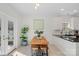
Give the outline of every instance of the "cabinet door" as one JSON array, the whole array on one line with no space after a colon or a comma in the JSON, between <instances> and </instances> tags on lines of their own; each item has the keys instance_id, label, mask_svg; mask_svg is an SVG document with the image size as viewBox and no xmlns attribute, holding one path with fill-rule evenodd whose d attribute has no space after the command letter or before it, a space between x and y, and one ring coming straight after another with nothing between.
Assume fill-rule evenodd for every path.
<instances>
[{"instance_id":1,"label":"cabinet door","mask_svg":"<svg viewBox=\"0 0 79 59\"><path fill-rule=\"evenodd\" d=\"M75 30L79 30L79 17L75 17L74 20L74 28Z\"/></svg>"}]
</instances>

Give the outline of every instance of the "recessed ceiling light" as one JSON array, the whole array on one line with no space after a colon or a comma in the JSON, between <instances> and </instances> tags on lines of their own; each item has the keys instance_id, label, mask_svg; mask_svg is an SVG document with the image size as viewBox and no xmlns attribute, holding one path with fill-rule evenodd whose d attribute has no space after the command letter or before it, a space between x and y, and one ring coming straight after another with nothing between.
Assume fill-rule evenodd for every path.
<instances>
[{"instance_id":1,"label":"recessed ceiling light","mask_svg":"<svg viewBox=\"0 0 79 59\"><path fill-rule=\"evenodd\" d=\"M64 11L64 9L62 8L59 10Z\"/></svg>"},{"instance_id":2,"label":"recessed ceiling light","mask_svg":"<svg viewBox=\"0 0 79 59\"><path fill-rule=\"evenodd\" d=\"M39 6L39 3L36 3L35 5L35 9L36 11Z\"/></svg>"},{"instance_id":3,"label":"recessed ceiling light","mask_svg":"<svg viewBox=\"0 0 79 59\"><path fill-rule=\"evenodd\" d=\"M35 10L37 10L37 6L35 6Z\"/></svg>"},{"instance_id":4,"label":"recessed ceiling light","mask_svg":"<svg viewBox=\"0 0 79 59\"><path fill-rule=\"evenodd\" d=\"M78 11L76 9L72 11L75 13Z\"/></svg>"}]
</instances>

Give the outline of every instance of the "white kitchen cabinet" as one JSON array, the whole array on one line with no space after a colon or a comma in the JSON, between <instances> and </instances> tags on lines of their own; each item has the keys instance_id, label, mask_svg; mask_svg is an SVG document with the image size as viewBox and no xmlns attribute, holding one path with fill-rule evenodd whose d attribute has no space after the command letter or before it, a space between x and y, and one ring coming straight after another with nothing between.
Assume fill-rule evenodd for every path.
<instances>
[{"instance_id":1,"label":"white kitchen cabinet","mask_svg":"<svg viewBox=\"0 0 79 59\"><path fill-rule=\"evenodd\" d=\"M73 18L74 20L74 30L79 30L79 17L75 17Z\"/></svg>"},{"instance_id":2,"label":"white kitchen cabinet","mask_svg":"<svg viewBox=\"0 0 79 59\"><path fill-rule=\"evenodd\" d=\"M53 35L53 39L54 43L52 43L56 45L56 46L64 55L69 56L76 56L76 42L71 42L58 37L54 36Z\"/></svg>"},{"instance_id":3,"label":"white kitchen cabinet","mask_svg":"<svg viewBox=\"0 0 79 59\"><path fill-rule=\"evenodd\" d=\"M79 17L76 16L74 17L63 18L63 20L64 22L62 23L68 23L68 28L72 29L73 30L79 30Z\"/></svg>"},{"instance_id":4,"label":"white kitchen cabinet","mask_svg":"<svg viewBox=\"0 0 79 59\"><path fill-rule=\"evenodd\" d=\"M53 36L51 42L54 42L51 44L55 44L56 47L66 56L79 56L79 42L72 42L59 37L55 36Z\"/></svg>"}]
</instances>

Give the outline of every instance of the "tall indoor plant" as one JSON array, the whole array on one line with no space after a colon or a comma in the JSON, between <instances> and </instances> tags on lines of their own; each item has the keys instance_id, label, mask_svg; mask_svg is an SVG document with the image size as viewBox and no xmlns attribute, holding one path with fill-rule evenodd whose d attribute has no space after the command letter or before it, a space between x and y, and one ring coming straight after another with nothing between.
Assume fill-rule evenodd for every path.
<instances>
[{"instance_id":1,"label":"tall indoor plant","mask_svg":"<svg viewBox=\"0 0 79 59\"><path fill-rule=\"evenodd\" d=\"M27 33L29 29L28 26L26 26L21 29L21 34L20 38L22 42L22 45L26 46L28 43L27 39L28 39Z\"/></svg>"}]
</instances>

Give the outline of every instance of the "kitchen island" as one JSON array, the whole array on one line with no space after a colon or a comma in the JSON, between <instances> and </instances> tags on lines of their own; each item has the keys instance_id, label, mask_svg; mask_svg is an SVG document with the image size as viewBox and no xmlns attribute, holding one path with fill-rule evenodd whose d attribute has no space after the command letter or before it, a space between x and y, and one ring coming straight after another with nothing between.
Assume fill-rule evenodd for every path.
<instances>
[{"instance_id":1,"label":"kitchen island","mask_svg":"<svg viewBox=\"0 0 79 59\"><path fill-rule=\"evenodd\" d=\"M61 49L60 50L64 55L69 56L79 56L79 41L76 41L78 42L71 40L74 38L65 38L58 35L53 35L53 39L52 37L53 43L59 48L57 49Z\"/></svg>"}]
</instances>

